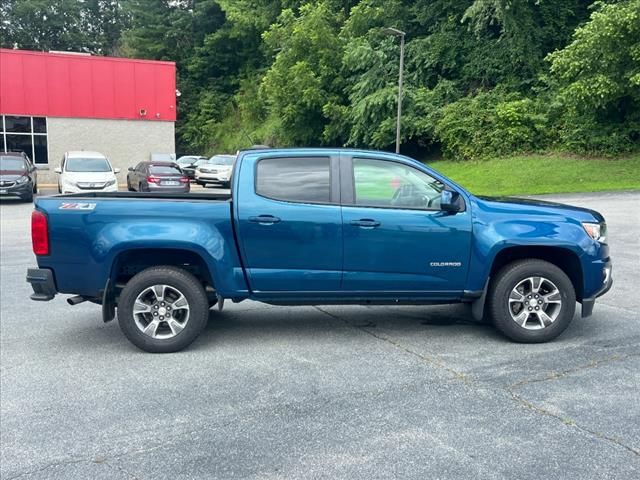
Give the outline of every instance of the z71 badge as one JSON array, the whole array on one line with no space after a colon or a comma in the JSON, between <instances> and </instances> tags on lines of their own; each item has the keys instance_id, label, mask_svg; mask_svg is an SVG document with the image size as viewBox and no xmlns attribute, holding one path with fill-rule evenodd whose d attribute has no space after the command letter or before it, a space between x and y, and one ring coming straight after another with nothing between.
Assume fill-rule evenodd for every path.
<instances>
[{"instance_id":1,"label":"z71 badge","mask_svg":"<svg viewBox=\"0 0 640 480\"><path fill-rule=\"evenodd\" d=\"M96 203L70 203L64 202L60 204L59 209L72 210L94 210L96 206Z\"/></svg>"}]
</instances>

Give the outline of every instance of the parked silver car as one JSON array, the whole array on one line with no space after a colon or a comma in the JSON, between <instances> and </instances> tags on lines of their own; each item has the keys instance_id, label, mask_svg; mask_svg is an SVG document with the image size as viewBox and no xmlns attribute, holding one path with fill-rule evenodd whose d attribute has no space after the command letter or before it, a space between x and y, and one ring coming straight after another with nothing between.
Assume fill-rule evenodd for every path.
<instances>
[{"instance_id":1,"label":"parked silver car","mask_svg":"<svg viewBox=\"0 0 640 480\"><path fill-rule=\"evenodd\" d=\"M190 191L190 182L188 177L184 175L178 166L175 162L146 162L139 163L135 168L130 166L127 178L127 186L129 191L150 192L162 192L185 193Z\"/></svg>"}]
</instances>

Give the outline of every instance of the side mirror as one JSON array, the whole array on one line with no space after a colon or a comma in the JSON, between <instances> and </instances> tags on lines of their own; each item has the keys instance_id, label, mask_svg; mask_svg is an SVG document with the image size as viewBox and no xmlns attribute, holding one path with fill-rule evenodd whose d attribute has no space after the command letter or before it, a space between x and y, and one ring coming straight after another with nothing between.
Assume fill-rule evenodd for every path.
<instances>
[{"instance_id":1,"label":"side mirror","mask_svg":"<svg viewBox=\"0 0 640 480\"><path fill-rule=\"evenodd\" d=\"M62 173L62 171L61 167L55 167L54 170L55 173L60 174Z\"/></svg>"},{"instance_id":2,"label":"side mirror","mask_svg":"<svg viewBox=\"0 0 640 480\"><path fill-rule=\"evenodd\" d=\"M128 171L133 172L134 170L134 168L132 167L128 167Z\"/></svg>"},{"instance_id":3,"label":"side mirror","mask_svg":"<svg viewBox=\"0 0 640 480\"><path fill-rule=\"evenodd\" d=\"M116 174L120 173L121 169L119 168L114 168L114 173Z\"/></svg>"},{"instance_id":4,"label":"side mirror","mask_svg":"<svg viewBox=\"0 0 640 480\"><path fill-rule=\"evenodd\" d=\"M456 192L448 190L444 190L441 192L440 205L441 210L447 212L452 213L456 213L460 211L460 207L458 203L459 198L459 194Z\"/></svg>"}]
</instances>

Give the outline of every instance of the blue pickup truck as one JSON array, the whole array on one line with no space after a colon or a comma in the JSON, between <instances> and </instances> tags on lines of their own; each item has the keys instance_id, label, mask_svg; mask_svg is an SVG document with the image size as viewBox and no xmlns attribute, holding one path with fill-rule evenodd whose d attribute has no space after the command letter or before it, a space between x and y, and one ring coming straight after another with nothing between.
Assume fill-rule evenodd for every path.
<instances>
[{"instance_id":1,"label":"blue pickup truck","mask_svg":"<svg viewBox=\"0 0 640 480\"><path fill-rule=\"evenodd\" d=\"M535 200L478 197L417 160L384 152L337 149L265 149L240 152L235 164L230 194L86 193L38 198L32 217L32 237L38 268L28 270L27 279L34 291L32 300L49 301L58 293L74 295L66 300L73 305L87 300L101 305L104 322L117 318L124 334L133 344L148 352L174 352L192 343L205 327L210 308L227 300L238 302L248 299L276 305L358 304L419 304L468 303L474 318L490 320L506 337L519 342L544 342L559 336L572 320L579 301L583 318L591 314L596 298L609 290L612 280L604 217L593 210Z\"/></svg>"}]
</instances>

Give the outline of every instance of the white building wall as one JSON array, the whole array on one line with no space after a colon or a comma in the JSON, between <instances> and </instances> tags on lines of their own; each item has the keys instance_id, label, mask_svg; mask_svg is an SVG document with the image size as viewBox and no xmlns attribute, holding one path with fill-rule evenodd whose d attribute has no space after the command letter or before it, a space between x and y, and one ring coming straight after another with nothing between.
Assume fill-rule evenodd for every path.
<instances>
[{"instance_id":1,"label":"white building wall","mask_svg":"<svg viewBox=\"0 0 640 480\"><path fill-rule=\"evenodd\" d=\"M48 154L49 160L48 171L39 166L39 184L57 183L57 178L53 171L55 167L59 166L64 152L74 150L89 150L101 152L106 155L114 166L121 169L118 179L120 183L126 183L127 168L135 165L141 161L149 160L151 153L175 153L175 137L174 122L160 121L98 119L72 118L59 118L49 117L47 122L48 140Z\"/></svg>"}]
</instances>

